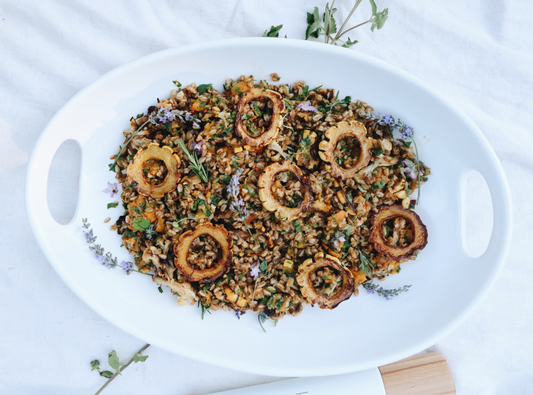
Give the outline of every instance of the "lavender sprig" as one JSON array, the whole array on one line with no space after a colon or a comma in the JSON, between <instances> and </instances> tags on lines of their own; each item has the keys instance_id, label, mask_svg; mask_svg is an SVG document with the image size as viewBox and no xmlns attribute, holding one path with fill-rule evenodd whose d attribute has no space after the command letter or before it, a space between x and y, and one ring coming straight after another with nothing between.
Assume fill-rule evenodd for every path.
<instances>
[{"instance_id":1,"label":"lavender sprig","mask_svg":"<svg viewBox=\"0 0 533 395\"><path fill-rule=\"evenodd\" d=\"M391 129L391 131L397 131L404 141L409 140L412 142L415 148L416 160L416 167L417 189L418 189L417 196L416 205L418 205L420 201L420 189L421 179L419 155L415 139L414 138L414 130L399 119L395 119L392 115L387 115L379 112L377 116L373 113L367 114L361 111L361 115L370 120L376 121L380 125L388 125ZM412 166L408 163L403 162L406 167L403 171L409 173L414 180L414 165Z\"/></svg>"},{"instance_id":2,"label":"lavender sprig","mask_svg":"<svg viewBox=\"0 0 533 395\"><path fill-rule=\"evenodd\" d=\"M186 111L178 110L170 110L165 107L161 107L155 114L151 114L146 122L145 122L134 131L123 147L121 147L117 155L115 155L115 159L113 163L109 164L109 170L115 172L116 170L117 161L122 159L122 155L130 143L137 133L150 123L154 125L166 125L169 131L170 131L172 121L179 119L183 122L192 121L193 127L195 129L200 129L200 119Z\"/></svg>"},{"instance_id":3,"label":"lavender sprig","mask_svg":"<svg viewBox=\"0 0 533 395\"><path fill-rule=\"evenodd\" d=\"M227 188L227 193L233 200L230 205L231 210L237 213L239 220L243 222L250 235L256 244L256 245L260 246L255 237L252 233L251 230L246 222L249 213L244 202L242 198L239 197L240 189L239 184L240 186L239 178L242 174L244 170L241 167L231 178Z\"/></svg>"},{"instance_id":4,"label":"lavender sprig","mask_svg":"<svg viewBox=\"0 0 533 395\"><path fill-rule=\"evenodd\" d=\"M369 294L373 294L375 293L383 297L387 300L389 300L397 296L402 293L407 292L412 285L405 285L401 287L394 289L385 289L377 285L370 282L366 282L362 284Z\"/></svg>"},{"instance_id":5,"label":"lavender sprig","mask_svg":"<svg viewBox=\"0 0 533 395\"><path fill-rule=\"evenodd\" d=\"M97 236L94 235L94 232L86 218L83 218L82 221L83 234L84 234L86 241L89 245L89 249L95 253L95 257L99 263L111 269L112 268L119 267L123 269L128 275L132 272L135 272L151 276L153 275L148 273L143 273L133 268L133 262L122 261L119 265L118 259L109 252L106 253L104 248L100 244L96 244Z\"/></svg>"},{"instance_id":6,"label":"lavender sprig","mask_svg":"<svg viewBox=\"0 0 533 395\"><path fill-rule=\"evenodd\" d=\"M192 155L188 150L183 140L178 138L177 143L182 150L188 159L191 165L193 172L200 177L203 182L207 183L209 179L209 175L203 164L199 162L199 159L197 153L196 146L194 147Z\"/></svg>"}]
</instances>

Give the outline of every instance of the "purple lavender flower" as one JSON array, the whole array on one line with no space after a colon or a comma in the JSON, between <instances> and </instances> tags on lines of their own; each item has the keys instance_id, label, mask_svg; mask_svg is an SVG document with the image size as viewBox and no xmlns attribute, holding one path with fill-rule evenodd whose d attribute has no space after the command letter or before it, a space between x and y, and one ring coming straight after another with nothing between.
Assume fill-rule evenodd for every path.
<instances>
[{"instance_id":1,"label":"purple lavender flower","mask_svg":"<svg viewBox=\"0 0 533 395\"><path fill-rule=\"evenodd\" d=\"M130 273L133 267L132 263L130 262L122 261L120 264L120 265L126 272L128 274Z\"/></svg>"},{"instance_id":2,"label":"purple lavender flower","mask_svg":"<svg viewBox=\"0 0 533 395\"><path fill-rule=\"evenodd\" d=\"M118 193L118 184L116 183L112 183L108 182L108 188L105 189L101 192L107 193L112 197L116 194Z\"/></svg>"},{"instance_id":3,"label":"purple lavender flower","mask_svg":"<svg viewBox=\"0 0 533 395\"><path fill-rule=\"evenodd\" d=\"M185 120L188 121L192 121L194 118L191 114L187 112L185 115Z\"/></svg>"},{"instance_id":4,"label":"purple lavender flower","mask_svg":"<svg viewBox=\"0 0 533 395\"><path fill-rule=\"evenodd\" d=\"M257 262L256 264L252 266L250 271L250 275L255 279L261 274L261 271L259 267L259 263Z\"/></svg>"},{"instance_id":5,"label":"purple lavender flower","mask_svg":"<svg viewBox=\"0 0 533 395\"><path fill-rule=\"evenodd\" d=\"M408 127L404 129L401 128L399 131L401 135L401 136L404 140L412 137L413 135L413 131L411 127Z\"/></svg>"},{"instance_id":6,"label":"purple lavender flower","mask_svg":"<svg viewBox=\"0 0 533 395\"><path fill-rule=\"evenodd\" d=\"M404 173L408 173L412 180L417 179L417 171L415 163L409 160L403 160L402 163L406 166L403 170Z\"/></svg>"},{"instance_id":7,"label":"purple lavender flower","mask_svg":"<svg viewBox=\"0 0 533 395\"><path fill-rule=\"evenodd\" d=\"M104 264L105 260L106 260L104 256L100 255L96 255L96 259L97 259L99 263Z\"/></svg>"},{"instance_id":8,"label":"purple lavender flower","mask_svg":"<svg viewBox=\"0 0 533 395\"><path fill-rule=\"evenodd\" d=\"M240 319L240 318L242 314L241 310L235 310L235 314L238 319Z\"/></svg>"},{"instance_id":9,"label":"purple lavender flower","mask_svg":"<svg viewBox=\"0 0 533 395\"><path fill-rule=\"evenodd\" d=\"M193 120L193 129L199 129L200 127L199 123L195 120L194 122Z\"/></svg>"},{"instance_id":10,"label":"purple lavender flower","mask_svg":"<svg viewBox=\"0 0 533 395\"><path fill-rule=\"evenodd\" d=\"M334 246L337 248L341 248L342 244L344 243L346 239L345 238L344 233L340 232L336 232L333 238Z\"/></svg>"},{"instance_id":11,"label":"purple lavender flower","mask_svg":"<svg viewBox=\"0 0 533 395\"><path fill-rule=\"evenodd\" d=\"M297 105L297 109L298 108L304 111L309 111L318 112L317 108L314 108L316 107L310 105L310 101L306 101Z\"/></svg>"},{"instance_id":12,"label":"purple lavender flower","mask_svg":"<svg viewBox=\"0 0 533 395\"><path fill-rule=\"evenodd\" d=\"M198 157L202 156L203 152L203 146L204 142L203 141L199 141L201 142L191 144L193 149Z\"/></svg>"},{"instance_id":13,"label":"purple lavender flower","mask_svg":"<svg viewBox=\"0 0 533 395\"><path fill-rule=\"evenodd\" d=\"M92 228L89 232L85 231L83 231L84 235L86 239L87 243L92 243L94 240L94 236Z\"/></svg>"},{"instance_id":14,"label":"purple lavender flower","mask_svg":"<svg viewBox=\"0 0 533 395\"><path fill-rule=\"evenodd\" d=\"M367 293L369 294L373 294L376 292L372 289L366 289Z\"/></svg>"}]
</instances>

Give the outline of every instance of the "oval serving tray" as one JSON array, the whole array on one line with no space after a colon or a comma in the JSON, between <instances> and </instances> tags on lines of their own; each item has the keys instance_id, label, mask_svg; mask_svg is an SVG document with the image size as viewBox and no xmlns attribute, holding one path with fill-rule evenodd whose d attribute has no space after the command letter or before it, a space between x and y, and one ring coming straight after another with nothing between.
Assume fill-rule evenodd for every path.
<instances>
[{"instance_id":1,"label":"oval serving tray","mask_svg":"<svg viewBox=\"0 0 533 395\"><path fill-rule=\"evenodd\" d=\"M57 113L39 138L29 164L26 187L26 202L29 220L42 250L63 281L89 306L110 322L137 337L158 347L198 360L242 371L275 376L306 376L339 374L367 369L399 360L429 347L458 326L472 311L493 284L504 263L511 239L511 199L505 176L496 156L481 132L461 111L414 77L383 62L356 52L324 44L282 39L249 38L201 43L155 53L110 72L80 92ZM167 289L162 295L148 277L134 274L127 277L121 269L110 270L98 263L88 248L82 233L81 218L88 218L102 246L120 259L131 259L121 244L121 238L102 222L109 215L114 222L122 212L121 207L107 211L106 204L113 200L101 192L115 176L108 169L109 158L123 142L122 131L127 128L129 118L143 112L159 98L168 98L175 79L183 83L212 83L221 91L224 79L253 74L256 79L267 79L275 71L282 77L280 83L293 83L303 79L311 87L322 85L340 90L340 95L366 101L378 111L399 117L414 128L421 159L432 169L432 176L422 188L421 204L415 209L428 227L429 243L416 260L403 265L400 273L379 284L388 289L411 283L411 290L390 301L363 292L329 312L307 306L299 317L285 317L276 327L265 322L266 334L257 323L257 317L249 312L238 321L232 312L217 311L201 320L199 309L193 306L180 307ZM67 139L78 141L82 154L79 199L74 219L64 227L53 220L46 203L48 171L57 148ZM478 258L469 257L464 247L464 191L466 175L475 169L485 177L491 194L494 214L493 232L486 252Z\"/></svg>"}]
</instances>

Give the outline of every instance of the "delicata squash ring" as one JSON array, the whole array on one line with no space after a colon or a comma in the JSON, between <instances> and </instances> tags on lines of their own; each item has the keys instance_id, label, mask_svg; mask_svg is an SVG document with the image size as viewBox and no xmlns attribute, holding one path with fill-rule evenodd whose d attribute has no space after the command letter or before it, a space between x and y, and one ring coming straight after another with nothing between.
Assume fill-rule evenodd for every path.
<instances>
[{"instance_id":1,"label":"delicata squash ring","mask_svg":"<svg viewBox=\"0 0 533 395\"><path fill-rule=\"evenodd\" d=\"M343 267L338 259L332 256L320 252L315 255L314 259L310 258L304 261L298 268L298 273L296 277L297 281L301 288L301 292L307 301L313 305L316 304L322 309L334 309L342 302L350 298L354 291L355 282L351 272ZM317 270L325 267L331 267L340 273L342 277L342 282L337 291L330 296L322 295L316 291L310 279L310 275Z\"/></svg>"},{"instance_id":2,"label":"delicata squash ring","mask_svg":"<svg viewBox=\"0 0 533 395\"><path fill-rule=\"evenodd\" d=\"M233 241L231 235L221 226L214 226L210 223L204 223L197 226L194 231L190 230L181 235L177 243L175 243L173 248L175 256L174 263L177 269L190 281L202 282L209 283L214 281L224 274L232 262L232 247ZM214 266L208 269L198 270L194 269L187 261L189 250L194 240L203 235L208 235L218 242L222 250L222 256Z\"/></svg>"},{"instance_id":3,"label":"delicata squash ring","mask_svg":"<svg viewBox=\"0 0 533 395\"><path fill-rule=\"evenodd\" d=\"M390 259L397 261L412 257L416 251L421 250L427 245L428 237L427 228L422 222L420 218L414 211L405 209L400 205L380 205L377 212L372 215L369 241L374 244L374 248L380 253ZM383 234L382 227L383 223L387 221L399 217L401 217L411 224L413 232L413 239L411 243L404 247L393 246L388 244Z\"/></svg>"},{"instance_id":4,"label":"delicata squash ring","mask_svg":"<svg viewBox=\"0 0 533 395\"><path fill-rule=\"evenodd\" d=\"M132 184L139 194L146 196L151 196L155 198L161 198L167 193L175 190L180 177L179 166L180 168L180 160L178 156L174 154L171 148L167 146L160 148L158 144L152 143L145 149L137 152L132 163L127 167L127 173L130 184ZM164 162L168 172L162 183L155 185L149 184L145 179L143 171L143 164L150 159L160 160Z\"/></svg>"},{"instance_id":5,"label":"delicata squash ring","mask_svg":"<svg viewBox=\"0 0 533 395\"><path fill-rule=\"evenodd\" d=\"M265 90L258 88L254 88L240 99L237 106L237 113L235 118L236 134L248 145L255 147L262 147L268 145L276 136L282 124L282 119L281 112L286 108L280 94L271 90ZM246 104L257 98L267 98L271 100L273 104L271 120L268 130L256 137L251 136L248 131L243 122L243 117Z\"/></svg>"},{"instance_id":6,"label":"delicata squash ring","mask_svg":"<svg viewBox=\"0 0 533 395\"><path fill-rule=\"evenodd\" d=\"M302 170L291 162L286 160L281 163L277 162L266 167L263 172L259 177L258 183L259 189L259 198L263 203L263 207L269 211L276 211L279 217L288 220L292 220L297 218L303 213L310 211L314 201L312 193L312 188L310 182L303 174ZM290 208L281 204L274 196L272 192L272 186L275 181L275 177L278 173L290 171L301 183L303 191L303 200L294 208Z\"/></svg>"},{"instance_id":7,"label":"delicata squash ring","mask_svg":"<svg viewBox=\"0 0 533 395\"><path fill-rule=\"evenodd\" d=\"M351 179L358 171L367 166L371 158L370 150L371 146L371 142L366 137L367 130L362 123L355 121L348 123L343 121L334 126L329 128L324 134L326 139L322 140L319 144L319 155L322 160L329 163L331 170L331 174L335 177L343 179ZM358 140L360 147L360 155L355 165L346 169L337 164L334 157L334 153L338 142L346 137L353 137Z\"/></svg>"}]
</instances>

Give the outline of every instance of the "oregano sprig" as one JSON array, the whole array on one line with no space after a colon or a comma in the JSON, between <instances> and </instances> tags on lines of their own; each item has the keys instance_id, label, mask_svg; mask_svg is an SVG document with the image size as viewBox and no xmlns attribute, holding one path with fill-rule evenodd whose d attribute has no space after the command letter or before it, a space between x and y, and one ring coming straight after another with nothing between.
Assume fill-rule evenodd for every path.
<instances>
[{"instance_id":1,"label":"oregano sprig","mask_svg":"<svg viewBox=\"0 0 533 395\"><path fill-rule=\"evenodd\" d=\"M121 363L119 359L115 350L111 351L108 355L108 363L111 368L115 370L114 374L108 370L100 371L100 361L94 360L90 362L91 371L97 370L100 375L101 376L109 379L104 384L94 395L99 395L106 387L132 363L144 362L149 357L146 355L141 355L151 344L146 344L126 363Z\"/></svg>"}]
</instances>

